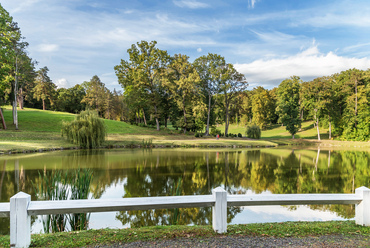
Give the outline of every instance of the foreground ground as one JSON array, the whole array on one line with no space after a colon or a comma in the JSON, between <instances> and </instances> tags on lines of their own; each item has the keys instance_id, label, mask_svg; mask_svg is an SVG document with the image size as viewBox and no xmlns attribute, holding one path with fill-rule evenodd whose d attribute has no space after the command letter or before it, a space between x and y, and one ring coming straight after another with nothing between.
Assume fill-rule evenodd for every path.
<instances>
[{"instance_id":1,"label":"foreground ground","mask_svg":"<svg viewBox=\"0 0 370 248\"><path fill-rule=\"evenodd\" d=\"M221 138L218 140L213 137L194 138L194 134L184 135L179 131L171 127L164 129L159 132L152 128L146 128L128 124L123 122L109 120L105 120L108 134L104 147L110 147L121 146L130 147L141 146L149 143L154 146L165 147L243 147L260 147L284 145L318 145L326 147L342 147L346 148L350 147L369 148L370 142L348 142L329 140L325 139L327 136L327 130L323 129L321 130L323 141L317 142L316 130L310 121L302 124L302 130L295 136L298 138L293 140L284 127L278 126L262 132L262 139L258 140L253 140L245 138ZM77 147L69 143L61 135L61 129L62 121L69 121L73 119L75 115L62 112L45 111L34 109L26 109L18 111L19 121L19 130L15 130L15 126L12 124L11 109L9 107L4 109L4 115L7 122L7 130L0 129L0 153L19 152L29 152L50 150L57 149L69 149ZM240 133L245 137L245 128L241 125L230 125L230 132L235 134ZM219 126L220 131L224 129L224 126Z\"/></svg>"},{"instance_id":2,"label":"foreground ground","mask_svg":"<svg viewBox=\"0 0 370 248\"><path fill-rule=\"evenodd\" d=\"M64 233L46 234L38 234L32 235L32 240L31 247L370 247L370 227L364 227L355 225L354 221L330 221L328 222L297 222L267 223L240 225L229 225L227 234L215 234L210 226L162 226L124 229L106 229ZM9 236L0 236L0 247L9 247Z\"/></svg>"}]
</instances>

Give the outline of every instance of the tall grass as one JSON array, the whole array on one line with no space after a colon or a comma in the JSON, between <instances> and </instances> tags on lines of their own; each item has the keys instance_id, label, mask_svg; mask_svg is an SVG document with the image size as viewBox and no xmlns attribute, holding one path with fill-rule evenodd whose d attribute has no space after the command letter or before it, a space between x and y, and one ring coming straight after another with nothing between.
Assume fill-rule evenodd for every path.
<instances>
[{"instance_id":1,"label":"tall grass","mask_svg":"<svg viewBox=\"0 0 370 248\"><path fill-rule=\"evenodd\" d=\"M38 181L36 183L32 182L38 200L68 200L68 176L66 172L63 176L62 171L55 171L47 172L47 171L42 174L39 173ZM66 225L66 216L62 214L57 214L55 215L47 215L43 216L43 227L44 233L55 232L61 232L65 231Z\"/></svg>"},{"instance_id":2,"label":"tall grass","mask_svg":"<svg viewBox=\"0 0 370 248\"><path fill-rule=\"evenodd\" d=\"M176 183L178 184L174 183L173 191L172 195L175 196L179 196L181 195L182 187L182 178L179 178L178 182ZM171 217L171 225L177 225L180 213L178 208L176 208L171 211L172 212Z\"/></svg>"},{"instance_id":3,"label":"tall grass","mask_svg":"<svg viewBox=\"0 0 370 248\"><path fill-rule=\"evenodd\" d=\"M64 200L87 199L90 191L90 185L93 177L93 173L91 169L82 169L84 170L77 169L70 173L66 172L64 174L59 170L50 172L46 171L42 174L39 171L39 176L36 182L31 182L36 193L37 200ZM50 233L67 231L66 224L68 223L72 231L81 230L86 230L89 222L90 214L81 213L79 214L75 214L63 215L65 214L47 215L43 216L43 227L44 233Z\"/></svg>"}]
</instances>

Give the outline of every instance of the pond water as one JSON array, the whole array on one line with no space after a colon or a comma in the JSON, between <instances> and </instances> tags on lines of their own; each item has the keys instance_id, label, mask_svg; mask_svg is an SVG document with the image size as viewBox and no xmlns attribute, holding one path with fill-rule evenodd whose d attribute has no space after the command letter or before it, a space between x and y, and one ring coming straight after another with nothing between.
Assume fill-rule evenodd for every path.
<instances>
[{"instance_id":1,"label":"pond water","mask_svg":"<svg viewBox=\"0 0 370 248\"><path fill-rule=\"evenodd\" d=\"M157 149L145 150L139 149L85 150L57 151L55 152L0 156L0 202L9 202L10 197L20 191L30 194L33 200L38 200L31 183L38 181L39 173L55 170L71 171L77 168L91 168L93 172L93 179L90 189L90 198L108 199L113 198L175 195L176 188L180 190L180 195L198 195L211 194L212 189L221 186L230 194L270 194L293 193L353 193L356 188L362 186L370 187L370 155L369 151L329 150L285 147L281 148L246 149ZM349 219L354 217L354 205L315 205L313 206L290 206L238 207L228 208L228 222L234 224L264 222L334 220ZM173 210L155 210L150 211L139 211L96 213L91 214L89 228L119 228L155 225L170 225L173 221ZM212 219L211 208L188 208L179 210L177 224L197 225L210 224ZM0 234L9 234L9 218L0 218ZM42 232L42 222L40 217L32 219L32 233Z\"/></svg>"}]
</instances>

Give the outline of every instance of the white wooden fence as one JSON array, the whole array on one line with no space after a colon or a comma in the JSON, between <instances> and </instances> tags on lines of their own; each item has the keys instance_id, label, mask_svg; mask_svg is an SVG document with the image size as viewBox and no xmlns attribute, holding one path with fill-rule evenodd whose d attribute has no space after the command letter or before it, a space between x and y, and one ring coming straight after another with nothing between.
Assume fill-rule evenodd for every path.
<instances>
[{"instance_id":1,"label":"white wooden fence","mask_svg":"<svg viewBox=\"0 0 370 248\"><path fill-rule=\"evenodd\" d=\"M251 206L274 205L300 205L323 204L356 204L355 217L356 224L370 226L370 189L363 187L357 188L354 194L283 194L261 195L227 195L226 191L220 187L213 190L213 195L177 196L155 197L121 198L123 199L106 199L55 201L31 201L31 196L25 193L21 192L11 197L10 203L0 203L0 216L10 216L10 237L11 247L29 247L31 240L31 228L30 215L37 215L79 213L115 211L141 210L158 209L182 208L195 207L208 207L212 206L212 221L213 229L219 233L225 233L227 230L227 206Z\"/></svg>"}]
</instances>

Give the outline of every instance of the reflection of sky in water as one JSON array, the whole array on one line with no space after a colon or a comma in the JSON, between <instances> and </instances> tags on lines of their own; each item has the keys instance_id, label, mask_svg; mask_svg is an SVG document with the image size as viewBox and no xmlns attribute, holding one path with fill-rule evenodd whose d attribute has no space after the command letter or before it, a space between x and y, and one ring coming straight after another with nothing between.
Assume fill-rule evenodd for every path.
<instances>
[{"instance_id":1,"label":"reflection of sky in water","mask_svg":"<svg viewBox=\"0 0 370 248\"><path fill-rule=\"evenodd\" d=\"M338 214L327 211L313 210L306 206L298 206L296 210L291 210L284 206L250 206L246 207L242 207L242 212L235 215L230 224L266 223L273 222L298 221L320 221L341 220L345 219L336 215ZM130 224L123 225L120 221L116 219L117 212L105 212L103 213L92 213L90 219L89 228L92 229L111 228L112 229L129 228ZM104 199L121 198L124 194L123 184L125 183L126 179L119 182L115 185L109 186L100 199ZM32 233L41 233L43 228L41 220L39 217L32 227ZM247 194L250 195L255 195L252 191L248 189ZM261 194L272 194L266 191Z\"/></svg>"}]
</instances>

